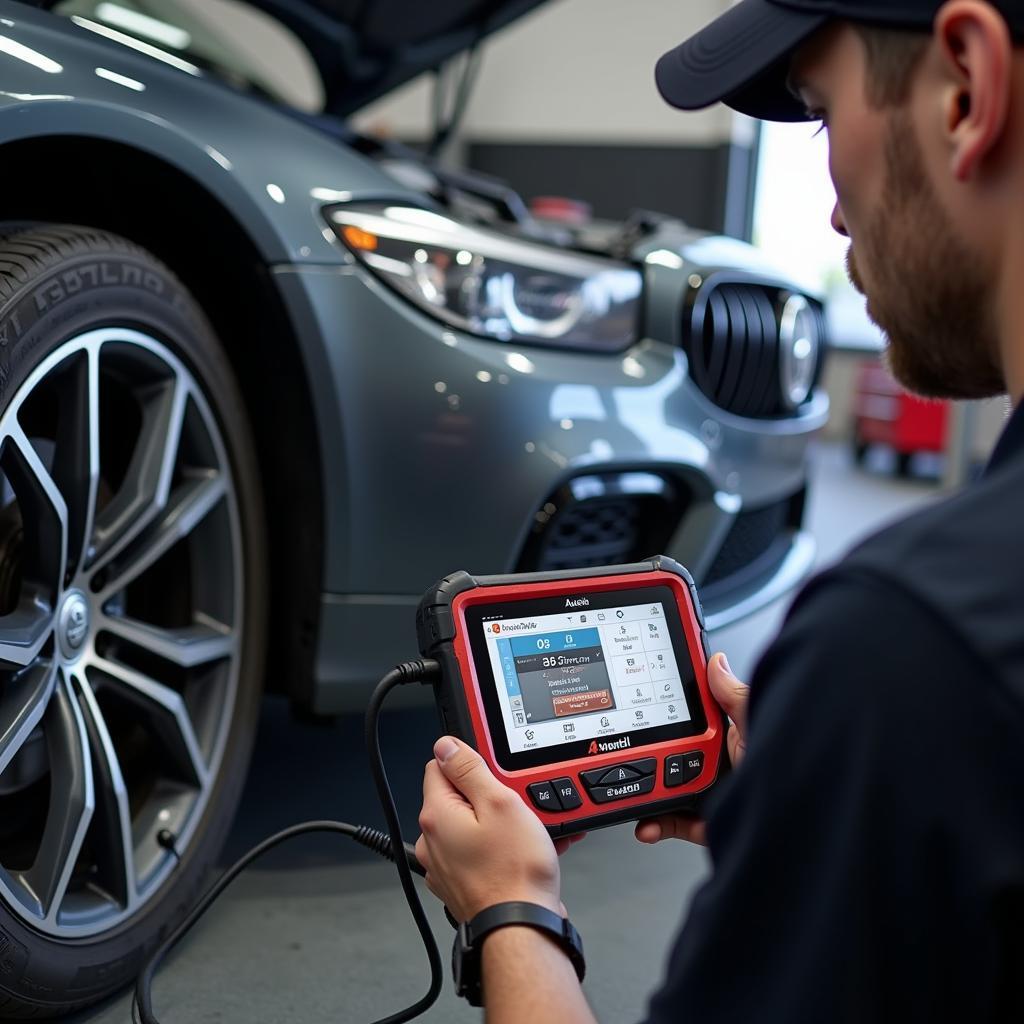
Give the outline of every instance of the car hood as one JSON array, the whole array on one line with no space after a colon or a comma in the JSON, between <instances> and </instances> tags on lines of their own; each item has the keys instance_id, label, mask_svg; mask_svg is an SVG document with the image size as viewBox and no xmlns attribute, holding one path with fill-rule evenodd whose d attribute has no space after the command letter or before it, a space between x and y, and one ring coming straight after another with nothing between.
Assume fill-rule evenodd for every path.
<instances>
[{"instance_id":1,"label":"car hood","mask_svg":"<svg viewBox=\"0 0 1024 1024\"><path fill-rule=\"evenodd\" d=\"M247 0L252 6L263 9L298 34L317 64L325 86L327 111L344 117L426 71L435 67L542 4L546 0Z\"/></svg>"}]
</instances>

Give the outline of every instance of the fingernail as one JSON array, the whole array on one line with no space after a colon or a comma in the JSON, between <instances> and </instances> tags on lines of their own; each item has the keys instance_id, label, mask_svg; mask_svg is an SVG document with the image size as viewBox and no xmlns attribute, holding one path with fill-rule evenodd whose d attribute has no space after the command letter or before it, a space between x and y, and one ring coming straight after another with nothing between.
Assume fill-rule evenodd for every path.
<instances>
[{"instance_id":1,"label":"fingernail","mask_svg":"<svg viewBox=\"0 0 1024 1024\"><path fill-rule=\"evenodd\" d=\"M458 751L458 745L456 741L450 737L445 736L438 739L435 744L433 749L436 760L441 763L445 762Z\"/></svg>"},{"instance_id":2,"label":"fingernail","mask_svg":"<svg viewBox=\"0 0 1024 1024\"><path fill-rule=\"evenodd\" d=\"M730 675L733 675L732 671L725 653L719 653L719 663L721 668Z\"/></svg>"}]
</instances>

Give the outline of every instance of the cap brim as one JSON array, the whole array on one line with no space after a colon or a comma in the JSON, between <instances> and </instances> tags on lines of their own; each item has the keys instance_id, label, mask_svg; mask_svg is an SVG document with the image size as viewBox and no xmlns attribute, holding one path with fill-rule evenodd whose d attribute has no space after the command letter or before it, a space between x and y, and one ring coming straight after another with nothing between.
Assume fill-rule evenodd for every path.
<instances>
[{"instance_id":1,"label":"cap brim","mask_svg":"<svg viewBox=\"0 0 1024 1024\"><path fill-rule=\"evenodd\" d=\"M741 113L765 120L798 121L807 119L804 106L787 88L790 59L794 51L829 20L828 15L807 13L779 6L766 0L743 0L696 35L661 57L656 68L656 81L660 94L669 103L684 110L698 110L722 101Z\"/></svg>"}]
</instances>

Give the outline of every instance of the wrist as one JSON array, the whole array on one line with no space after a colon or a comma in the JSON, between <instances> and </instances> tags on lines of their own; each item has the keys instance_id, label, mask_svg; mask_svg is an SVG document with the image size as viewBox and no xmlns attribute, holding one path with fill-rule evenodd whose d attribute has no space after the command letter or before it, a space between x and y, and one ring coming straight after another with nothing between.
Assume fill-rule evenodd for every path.
<instances>
[{"instance_id":1,"label":"wrist","mask_svg":"<svg viewBox=\"0 0 1024 1024\"><path fill-rule=\"evenodd\" d=\"M484 978L496 964L523 963L534 957L542 958L549 965L549 969L555 969L567 979L578 980L576 972L563 945L551 934L526 925L508 925L490 933L480 941ZM552 956L553 951L557 951L560 956Z\"/></svg>"}]
</instances>

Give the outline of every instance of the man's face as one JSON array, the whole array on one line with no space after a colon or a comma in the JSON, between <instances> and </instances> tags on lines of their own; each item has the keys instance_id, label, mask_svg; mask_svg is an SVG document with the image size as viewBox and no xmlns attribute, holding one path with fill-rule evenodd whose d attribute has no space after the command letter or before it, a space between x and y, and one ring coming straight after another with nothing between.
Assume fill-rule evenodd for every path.
<instances>
[{"instance_id":1,"label":"man's face","mask_svg":"<svg viewBox=\"0 0 1024 1024\"><path fill-rule=\"evenodd\" d=\"M838 198L832 224L851 239L847 268L854 286L866 296L869 315L887 335L889 365L895 377L910 390L929 397L978 398L1003 393L1007 389L998 361L993 296L994 276L986 272L985 261L960 234L933 183L933 172L920 142L913 92L906 105L875 109L869 102L865 88L866 54L861 38L850 26L836 26L813 40L794 59L793 77L810 112L827 122L830 146L830 170Z\"/></svg>"}]
</instances>

